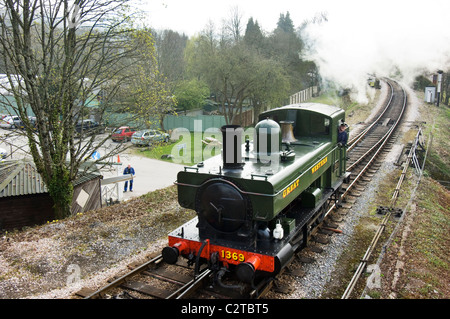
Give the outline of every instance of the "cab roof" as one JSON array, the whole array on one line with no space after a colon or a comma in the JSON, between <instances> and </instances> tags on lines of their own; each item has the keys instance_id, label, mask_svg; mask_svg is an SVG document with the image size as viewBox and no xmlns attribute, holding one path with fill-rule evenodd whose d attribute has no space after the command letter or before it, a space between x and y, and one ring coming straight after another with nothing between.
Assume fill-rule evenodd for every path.
<instances>
[{"instance_id":1,"label":"cab roof","mask_svg":"<svg viewBox=\"0 0 450 319\"><path fill-rule=\"evenodd\" d=\"M295 103L297 104L293 104L277 108L279 110L288 110L286 109L295 110L305 110L312 111L318 113L320 113L326 116L331 117L337 113L344 111L340 108L332 105L323 104L319 103ZM267 111L270 112L271 110Z\"/></svg>"}]
</instances>

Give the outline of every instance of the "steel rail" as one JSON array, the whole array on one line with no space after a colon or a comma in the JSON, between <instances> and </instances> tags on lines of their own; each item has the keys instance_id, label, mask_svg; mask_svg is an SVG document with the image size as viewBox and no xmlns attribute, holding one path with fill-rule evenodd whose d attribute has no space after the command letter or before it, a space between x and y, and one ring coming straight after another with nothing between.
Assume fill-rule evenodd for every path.
<instances>
[{"instance_id":1,"label":"steel rail","mask_svg":"<svg viewBox=\"0 0 450 319\"><path fill-rule=\"evenodd\" d=\"M351 184L348 185L346 191L342 194L340 196L337 201L338 202L339 202L344 198L346 197L350 190L353 186L359 179L362 175L366 168L364 168L362 172L355 177ZM336 202L334 202L327 211L324 216L324 218L326 217L333 212L336 208ZM391 90L391 97L387 106L383 112L383 115L390 104L392 100L393 90ZM377 151L372 158L374 158L378 153L378 151ZM376 121L370 126L372 127L376 122ZM362 157L366 156L367 153L362 156ZM349 171L348 167L346 171ZM387 83L390 85L389 81ZM358 139L358 143L359 142L360 139ZM356 143L352 145L356 145L357 143ZM378 122L379 118L377 118ZM365 130L368 131L368 130L369 129ZM366 167L368 167L367 164ZM392 89L392 84L391 87Z\"/></svg>"},{"instance_id":2,"label":"steel rail","mask_svg":"<svg viewBox=\"0 0 450 319\"><path fill-rule=\"evenodd\" d=\"M370 166L389 139L397 127L400 122L406 107L406 93L402 87L403 99L402 110L400 114L395 123L377 143L364 154L354 163L346 170L350 171L358 164L369 154L375 150L375 153L361 171L358 175L350 185L344 194L346 195L351 187Z\"/></svg>"},{"instance_id":3,"label":"steel rail","mask_svg":"<svg viewBox=\"0 0 450 319\"><path fill-rule=\"evenodd\" d=\"M349 151L355 147L358 143L378 122L386 112L388 110L394 96L394 90L392 84L387 81L384 81L390 86L391 94L389 100L386 104L386 106L383 111L377 118L377 119L372 122L368 127L356 136L353 138L351 140L348 144L349 144L347 151Z\"/></svg>"},{"instance_id":4,"label":"steel rail","mask_svg":"<svg viewBox=\"0 0 450 319\"><path fill-rule=\"evenodd\" d=\"M359 278L366 267L369 259L372 253L376 246L378 241L386 226L388 221L391 214L389 212L383 219L380 226L377 230L359 265L355 273L345 291L341 298L342 299L348 299L356 284ZM402 110L396 122L389 131L389 136L393 133L395 128L398 126L405 110L407 102L407 98L406 93L402 87L401 87L403 94L403 101ZM385 143L388 141L389 137L387 137L384 141L382 145L380 146L380 150L383 149ZM371 162L378 154L378 150L377 153L372 157ZM367 167L368 163L364 169L364 171Z\"/></svg>"},{"instance_id":5,"label":"steel rail","mask_svg":"<svg viewBox=\"0 0 450 319\"><path fill-rule=\"evenodd\" d=\"M395 190L391 199L391 204L390 208L394 207L395 204L398 197L398 194L401 183L402 183L407 170L410 164L413 160L413 154L417 146L418 140L421 134L421 129L419 129L418 133L414 142L411 147L410 152L404 165L404 168L401 176L399 179L396 190ZM389 246L397 232L404 216L406 210L406 206L404 211L401 217L395 228L391 234L389 238L382 248L383 250L378 259L377 265L379 265L388 246ZM407 205L410 205L412 199L419 185L422 175L421 173L411 196ZM429 144L426 151L425 157L422 168L422 172L425 164L427 153L429 148ZM363 291L361 296L364 296L365 292L368 287L367 283ZM387 212L391 215L391 209Z\"/></svg>"},{"instance_id":6,"label":"steel rail","mask_svg":"<svg viewBox=\"0 0 450 319\"><path fill-rule=\"evenodd\" d=\"M94 292L88 296L83 299L92 299L95 297L99 297L103 293L108 290L118 286L122 283L129 277L138 273L142 271L149 266L154 263L162 259L162 253L154 258L138 267L117 279L112 282L106 286Z\"/></svg>"},{"instance_id":7,"label":"steel rail","mask_svg":"<svg viewBox=\"0 0 450 319\"><path fill-rule=\"evenodd\" d=\"M168 299L181 299L184 297L188 297L189 294L199 288L200 284L212 273L212 270L208 269L206 269L201 273L183 286L167 297L165 298Z\"/></svg>"},{"instance_id":8,"label":"steel rail","mask_svg":"<svg viewBox=\"0 0 450 319\"><path fill-rule=\"evenodd\" d=\"M386 112L387 110L390 106L394 95L394 91L393 87L391 83L387 82L391 89L391 96L388 103L386 107L382 113L363 133L352 146L348 148L348 151L352 149L368 132L381 118ZM382 142L385 138L390 136L390 133L393 127L394 129L397 124L397 123L380 139L381 140L377 143L364 154L356 161L345 170L350 171L357 165L369 154L376 148L378 144Z\"/></svg>"},{"instance_id":9,"label":"steel rail","mask_svg":"<svg viewBox=\"0 0 450 319\"><path fill-rule=\"evenodd\" d=\"M402 90L404 94L404 98L403 102L402 111L396 122L376 145L382 143L375 152L369 161L361 171L348 186L345 192L339 197L338 201L339 201L346 197L355 184L370 166L375 159L379 154L383 148L385 144L389 139L394 130L397 126L404 112L406 105L406 94L402 87ZM336 203L332 203L334 204L329 208L324 217L327 217L336 207ZM371 149L358 159L358 162L368 154L374 151L372 147ZM391 96L388 107L392 101L393 94L393 89L391 91ZM388 81L387 83L393 88L392 86ZM382 112L385 113L386 109ZM354 165L350 166L353 168ZM378 117L377 121L380 119ZM346 170L349 171L349 169Z\"/></svg>"}]
</instances>

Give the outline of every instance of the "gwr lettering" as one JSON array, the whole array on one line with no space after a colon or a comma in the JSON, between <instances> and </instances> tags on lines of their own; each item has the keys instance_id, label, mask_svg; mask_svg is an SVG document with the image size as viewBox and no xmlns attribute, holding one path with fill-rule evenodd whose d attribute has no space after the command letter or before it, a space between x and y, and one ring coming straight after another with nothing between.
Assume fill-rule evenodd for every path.
<instances>
[{"instance_id":1,"label":"gwr lettering","mask_svg":"<svg viewBox=\"0 0 450 319\"><path fill-rule=\"evenodd\" d=\"M298 187L299 183L299 179L296 180L296 181L286 188L283 192L283 198L284 198L289 195L292 191Z\"/></svg>"},{"instance_id":2,"label":"gwr lettering","mask_svg":"<svg viewBox=\"0 0 450 319\"><path fill-rule=\"evenodd\" d=\"M322 160L312 168L312 173L314 173L321 167L327 163L327 157Z\"/></svg>"}]
</instances>

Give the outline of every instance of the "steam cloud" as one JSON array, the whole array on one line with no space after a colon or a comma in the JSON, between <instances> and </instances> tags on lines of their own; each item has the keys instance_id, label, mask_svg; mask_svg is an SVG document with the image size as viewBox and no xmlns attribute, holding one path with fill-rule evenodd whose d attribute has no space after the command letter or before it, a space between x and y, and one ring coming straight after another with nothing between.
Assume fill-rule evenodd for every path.
<instances>
[{"instance_id":1,"label":"steam cloud","mask_svg":"<svg viewBox=\"0 0 450 319\"><path fill-rule=\"evenodd\" d=\"M324 79L337 83L344 88L352 88L353 98L362 103L367 103L366 91L368 74L394 77L410 86L417 75L435 73L439 70L449 71L450 61L450 20L448 16L450 9L450 4L447 0L441 1L432 0L427 2L417 1L394 1L380 0L378 1L335 1L340 5L325 13L326 19L308 25L302 32L302 38L306 40L309 50L305 57L316 62Z\"/></svg>"}]
</instances>

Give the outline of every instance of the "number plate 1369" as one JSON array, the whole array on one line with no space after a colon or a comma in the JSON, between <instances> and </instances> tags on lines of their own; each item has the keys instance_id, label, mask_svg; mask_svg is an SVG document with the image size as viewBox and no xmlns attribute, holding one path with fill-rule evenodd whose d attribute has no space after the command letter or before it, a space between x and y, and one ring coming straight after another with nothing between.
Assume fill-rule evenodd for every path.
<instances>
[{"instance_id":1,"label":"number plate 1369","mask_svg":"<svg viewBox=\"0 0 450 319\"><path fill-rule=\"evenodd\" d=\"M230 260L242 262L245 260L245 257L243 253L234 252L226 250L221 250L220 252L220 256L225 259Z\"/></svg>"}]
</instances>

